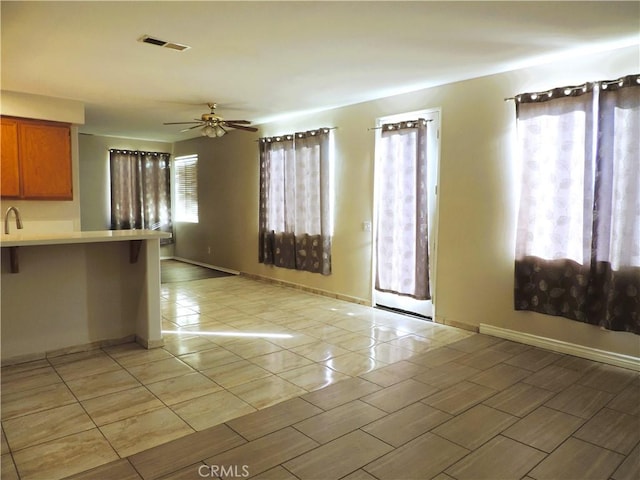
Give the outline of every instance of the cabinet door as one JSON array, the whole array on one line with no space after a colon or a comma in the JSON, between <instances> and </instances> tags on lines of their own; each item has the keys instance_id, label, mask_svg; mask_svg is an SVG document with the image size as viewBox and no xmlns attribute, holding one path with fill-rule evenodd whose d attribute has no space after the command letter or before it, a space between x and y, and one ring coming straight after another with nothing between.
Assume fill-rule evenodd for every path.
<instances>
[{"instance_id":1,"label":"cabinet door","mask_svg":"<svg viewBox=\"0 0 640 480\"><path fill-rule=\"evenodd\" d=\"M21 122L19 132L19 142L21 169L23 184L23 198L69 200L73 199L72 186L72 171L70 145L70 129L69 125L51 124L40 122Z\"/></svg>"},{"instance_id":2,"label":"cabinet door","mask_svg":"<svg viewBox=\"0 0 640 480\"><path fill-rule=\"evenodd\" d=\"M0 118L1 127L0 136L1 140L0 149L0 193L2 197L20 197L20 182L18 152L18 123L16 120L7 118Z\"/></svg>"}]
</instances>

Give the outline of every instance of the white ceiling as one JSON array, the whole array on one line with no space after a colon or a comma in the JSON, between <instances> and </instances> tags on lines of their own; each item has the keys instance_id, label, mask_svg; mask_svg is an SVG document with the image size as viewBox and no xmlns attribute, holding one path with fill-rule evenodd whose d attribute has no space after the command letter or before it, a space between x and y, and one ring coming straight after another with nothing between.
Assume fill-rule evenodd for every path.
<instances>
[{"instance_id":1,"label":"white ceiling","mask_svg":"<svg viewBox=\"0 0 640 480\"><path fill-rule=\"evenodd\" d=\"M168 141L175 141L199 135L197 130L179 134L180 126L163 126L162 122L191 120L208 111L207 101L220 103L217 113L228 119L248 119L259 125L282 116L346 105L436 85L519 68L556 54L640 43L640 2L436 2L432 1L326 2L215 1L181 2L152 1L138 2L34 2L1 0L2 89L83 101L86 106L86 124L79 129L85 133ZM137 42L143 34L192 47L180 52Z\"/></svg>"}]
</instances>

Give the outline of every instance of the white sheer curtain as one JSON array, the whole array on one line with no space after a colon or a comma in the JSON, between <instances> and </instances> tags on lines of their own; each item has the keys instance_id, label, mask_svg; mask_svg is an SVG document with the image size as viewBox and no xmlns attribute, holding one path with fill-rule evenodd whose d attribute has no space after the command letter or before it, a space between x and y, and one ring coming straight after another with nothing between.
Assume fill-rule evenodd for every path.
<instances>
[{"instance_id":1,"label":"white sheer curtain","mask_svg":"<svg viewBox=\"0 0 640 480\"><path fill-rule=\"evenodd\" d=\"M555 101L518 104L518 137L522 160L523 176L517 233L516 258L522 258L526 255L552 260L567 258L582 263L590 258L591 242L591 206L593 202L593 137L593 91L580 96L559 98Z\"/></svg>"},{"instance_id":2,"label":"white sheer curtain","mask_svg":"<svg viewBox=\"0 0 640 480\"><path fill-rule=\"evenodd\" d=\"M600 91L599 102L598 134L596 191L597 199L596 209L598 213L596 225L596 236L599 240L595 246L595 261L600 262L609 262L614 271L626 267L640 267L640 85L636 82L636 88L608 88Z\"/></svg>"},{"instance_id":3,"label":"white sheer curtain","mask_svg":"<svg viewBox=\"0 0 640 480\"><path fill-rule=\"evenodd\" d=\"M291 179L290 165L294 164L294 147L292 137L276 142L270 142L264 145L269 148L265 160L268 164L267 170L262 172L264 187L268 189L266 209L268 213L265 217L267 231L293 233L293 220L292 216L296 209L289 206L294 204L293 199L287 195L287 178Z\"/></svg>"},{"instance_id":4,"label":"white sheer curtain","mask_svg":"<svg viewBox=\"0 0 640 480\"><path fill-rule=\"evenodd\" d=\"M516 106L520 155L523 163L521 196L517 231L515 273L515 308L562 316L611 329L640 333L640 75L631 75L621 79L518 96Z\"/></svg>"},{"instance_id":5,"label":"white sheer curtain","mask_svg":"<svg viewBox=\"0 0 640 480\"><path fill-rule=\"evenodd\" d=\"M428 259L427 176L426 134L427 122L422 120L383 125L379 146L379 166L381 173L378 187L376 261L376 279L375 288L380 291L409 296L421 300L430 299Z\"/></svg>"},{"instance_id":6,"label":"white sheer curtain","mask_svg":"<svg viewBox=\"0 0 640 480\"><path fill-rule=\"evenodd\" d=\"M267 264L325 274L331 274L331 173L330 130L326 128L277 137L260 138L260 229L259 262Z\"/></svg>"}]
</instances>

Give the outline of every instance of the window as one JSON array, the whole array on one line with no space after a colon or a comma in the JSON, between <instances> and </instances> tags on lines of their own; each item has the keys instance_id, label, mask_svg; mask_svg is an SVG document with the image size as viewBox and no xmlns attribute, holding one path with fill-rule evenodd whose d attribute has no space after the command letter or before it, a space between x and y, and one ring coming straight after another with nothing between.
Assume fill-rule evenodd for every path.
<instances>
[{"instance_id":1,"label":"window","mask_svg":"<svg viewBox=\"0 0 640 480\"><path fill-rule=\"evenodd\" d=\"M640 75L631 75L620 79L554 89L544 92L516 96L516 109L520 156L522 163L522 186L517 230L515 276L515 308L564 317L601 326L608 329L640 333L640 192Z\"/></svg>"},{"instance_id":2,"label":"window","mask_svg":"<svg viewBox=\"0 0 640 480\"><path fill-rule=\"evenodd\" d=\"M111 228L115 230L136 229L147 229L172 233L170 174L170 154L166 153L119 150L110 150L111 215ZM170 243L172 239L161 239L161 243Z\"/></svg>"},{"instance_id":3,"label":"window","mask_svg":"<svg viewBox=\"0 0 640 480\"><path fill-rule=\"evenodd\" d=\"M260 207L259 214L260 232L259 261L266 264L328 275L331 271L331 224L332 200L331 129L325 128L295 134L260 139Z\"/></svg>"},{"instance_id":4,"label":"window","mask_svg":"<svg viewBox=\"0 0 640 480\"><path fill-rule=\"evenodd\" d=\"M175 190L175 219L178 222L193 223L198 223L199 219L198 206L198 192L197 171L198 155L189 155L175 158L174 164L175 170L174 186Z\"/></svg>"}]
</instances>

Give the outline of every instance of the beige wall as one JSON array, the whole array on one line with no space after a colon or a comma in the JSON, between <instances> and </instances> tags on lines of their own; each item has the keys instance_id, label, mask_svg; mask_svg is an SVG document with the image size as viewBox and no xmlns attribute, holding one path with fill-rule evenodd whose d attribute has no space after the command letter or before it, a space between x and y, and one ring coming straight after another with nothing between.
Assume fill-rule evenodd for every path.
<instances>
[{"instance_id":1,"label":"beige wall","mask_svg":"<svg viewBox=\"0 0 640 480\"><path fill-rule=\"evenodd\" d=\"M27 118L65 122L75 124L84 124L85 120L84 113L84 104L78 101L23 93L3 90L1 93L1 98L0 111L5 115Z\"/></svg>"},{"instance_id":2,"label":"beige wall","mask_svg":"<svg viewBox=\"0 0 640 480\"><path fill-rule=\"evenodd\" d=\"M238 271L249 271L257 260L257 173L258 164L255 156L258 134L234 131L219 139L200 138L174 144L174 156L197 154L199 159L198 163L199 195L199 224L175 223L175 256Z\"/></svg>"},{"instance_id":3,"label":"beige wall","mask_svg":"<svg viewBox=\"0 0 640 480\"><path fill-rule=\"evenodd\" d=\"M73 181L73 201L42 201L2 199L0 206L3 216L8 206L15 206L20 210L25 230L51 231L56 230L80 230L80 183L79 174L78 131L76 125L84 123L84 107L82 103L76 101L5 91L1 92L0 114L4 115L72 123L71 138Z\"/></svg>"},{"instance_id":4,"label":"beige wall","mask_svg":"<svg viewBox=\"0 0 640 480\"><path fill-rule=\"evenodd\" d=\"M640 67L638 47L632 47L614 51L558 60L554 63L466 81L263 125L258 135L274 135L324 126L335 126L336 162L335 231L333 249L333 274L327 277L262 265L257 263L258 161L256 135L234 132L220 139L200 138L175 144L175 155L199 153L200 224L178 225L175 255L197 261L294 283L367 301L371 300L371 271L372 239L370 233L361 231L361 222L373 218L373 173L374 135L370 130L377 117L428 108L442 108L436 286L436 315L439 322L477 326L483 323L618 353L640 356L638 335L603 331L596 327L556 317L514 311L512 305L514 240L517 203L516 181L518 174L511 148L515 133L514 104L503 99L518 93L636 73Z\"/></svg>"}]
</instances>

